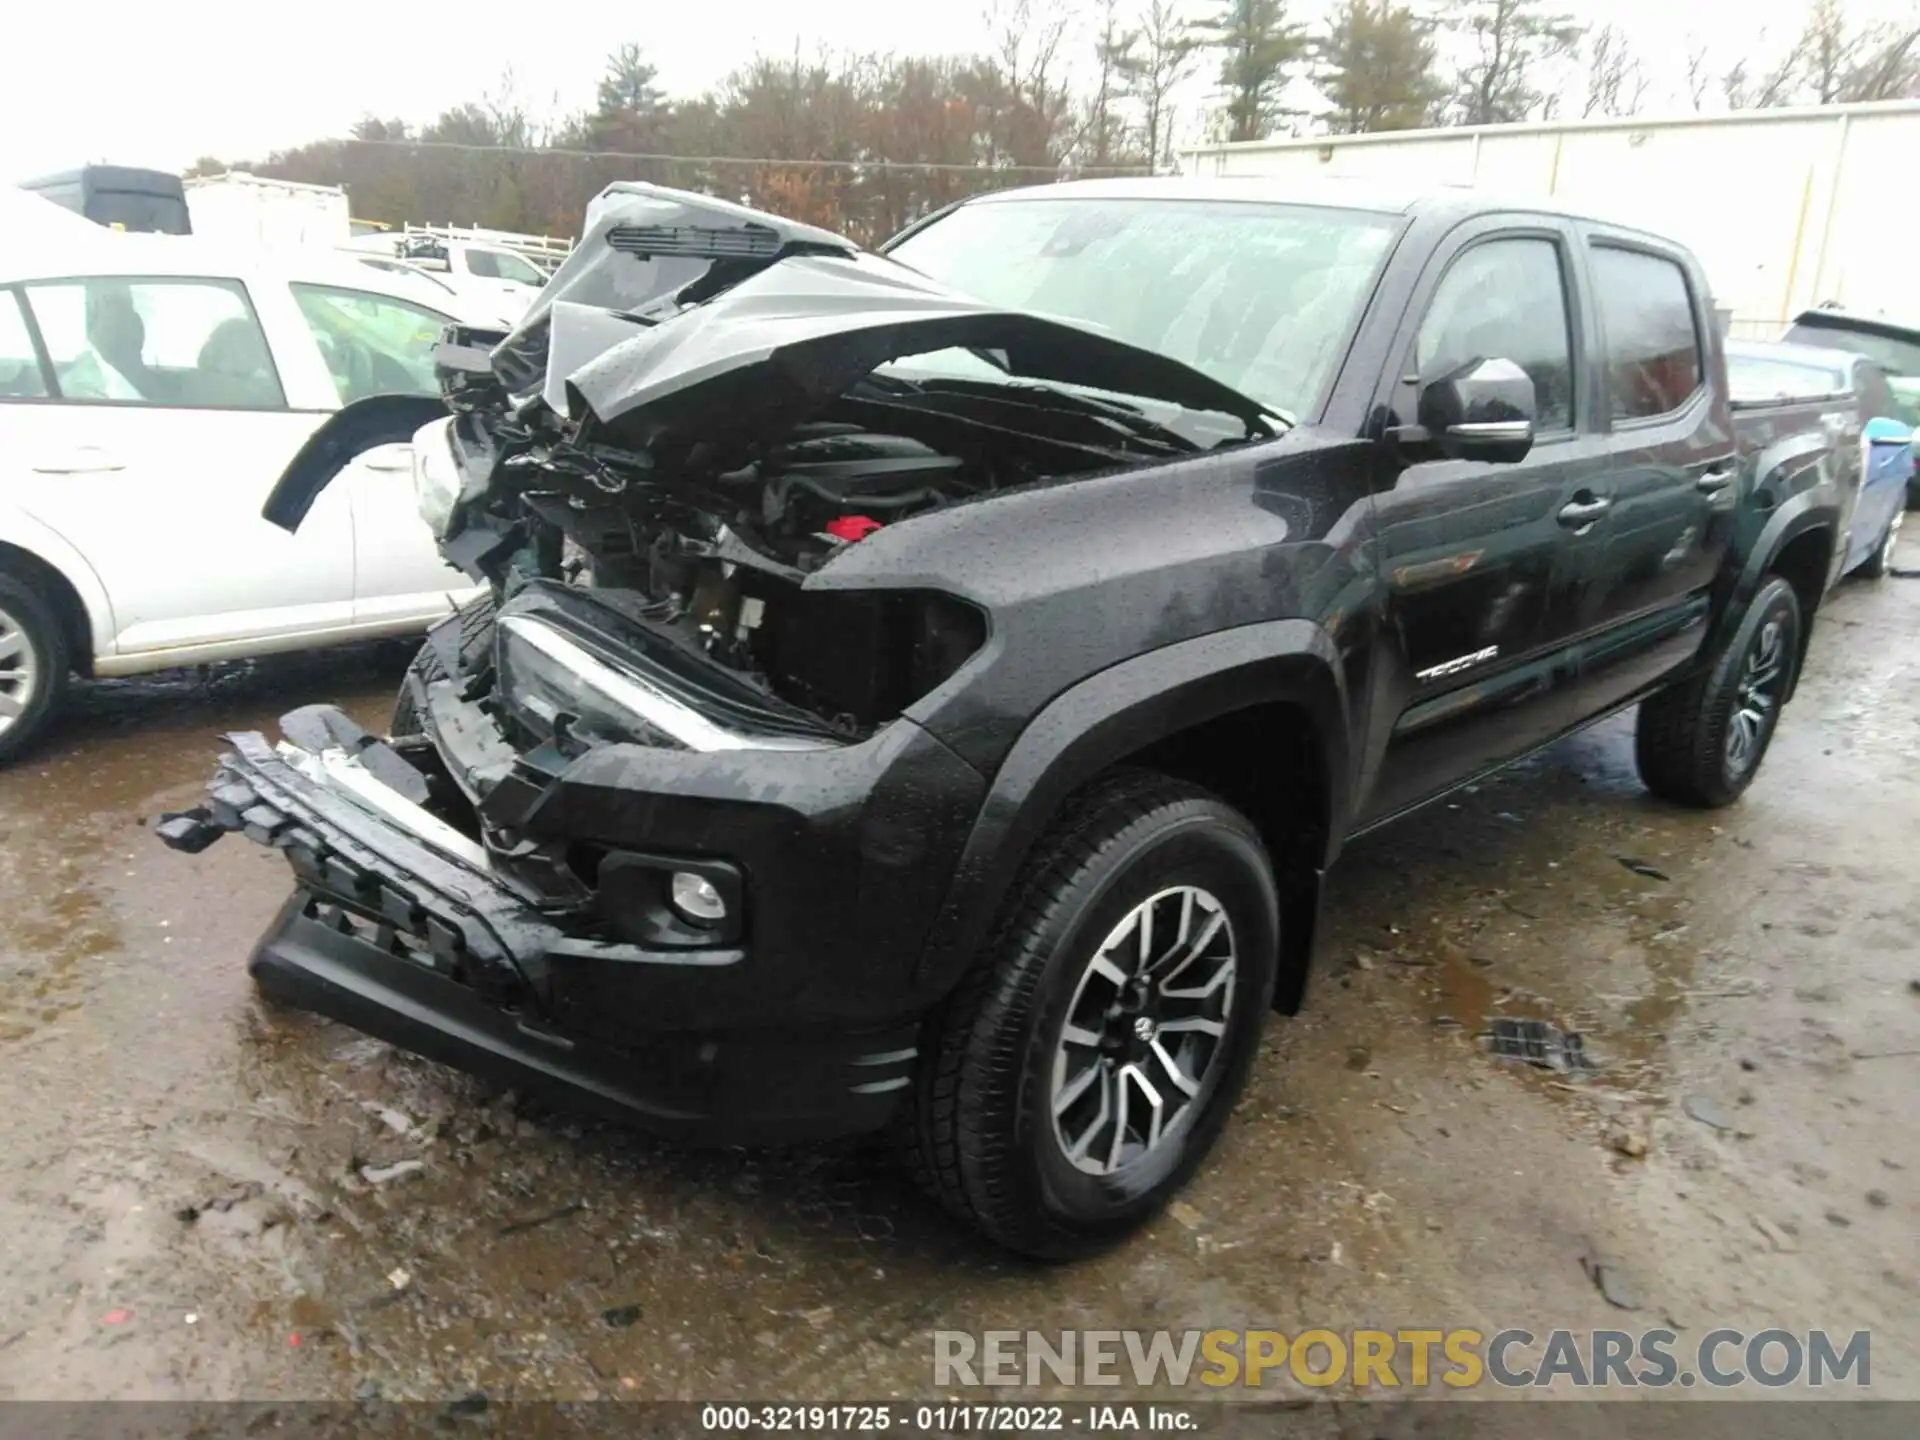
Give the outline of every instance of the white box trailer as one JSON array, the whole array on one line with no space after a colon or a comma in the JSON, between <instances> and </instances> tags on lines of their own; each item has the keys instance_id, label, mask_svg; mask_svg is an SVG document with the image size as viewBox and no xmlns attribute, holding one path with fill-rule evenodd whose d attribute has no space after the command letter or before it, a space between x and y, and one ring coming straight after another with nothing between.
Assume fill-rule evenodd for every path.
<instances>
[{"instance_id":1,"label":"white box trailer","mask_svg":"<svg viewBox=\"0 0 1920 1440\"><path fill-rule=\"evenodd\" d=\"M340 246L352 238L348 196L343 188L266 178L238 171L184 180L185 198L194 233L239 243L281 246Z\"/></svg>"},{"instance_id":2,"label":"white box trailer","mask_svg":"<svg viewBox=\"0 0 1920 1440\"><path fill-rule=\"evenodd\" d=\"M1829 302L1862 314L1920 324L1920 128L1920 102L1909 101L1698 116L1561 122L1287 139L1203 146L1183 152L1181 169L1189 175L1300 177L1341 176L1422 187L1457 185L1486 189L1516 199L1547 197L1564 208L1671 236L1698 253L1734 335L1771 338L1798 312Z\"/></svg>"}]
</instances>

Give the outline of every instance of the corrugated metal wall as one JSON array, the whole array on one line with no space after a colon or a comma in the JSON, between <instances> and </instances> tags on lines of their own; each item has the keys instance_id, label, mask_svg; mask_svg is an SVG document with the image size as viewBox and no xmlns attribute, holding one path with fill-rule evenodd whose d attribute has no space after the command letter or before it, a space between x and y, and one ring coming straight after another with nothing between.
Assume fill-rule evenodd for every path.
<instances>
[{"instance_id":1,"label":"corrugated metal wall","mask_svg":"<svg viewBox=\"0 0 1920 1440\"><path fill-rule=\"evenodd\" d=\"M1473 185L1516 198L1546 196L1562 207L1671 236L1692 247L1706 265L1719 305L1733 310L1732 334L1772 334L1797 311L1830 300L1865 312L1920 319L1920 142L1920 103L1754 113L1721 118L1411 132L1400 136L1339 137L1202 148L1182 157L1185 172L1198 175L1351 176L1410 186Z\"/></svg>"}]
</instances>

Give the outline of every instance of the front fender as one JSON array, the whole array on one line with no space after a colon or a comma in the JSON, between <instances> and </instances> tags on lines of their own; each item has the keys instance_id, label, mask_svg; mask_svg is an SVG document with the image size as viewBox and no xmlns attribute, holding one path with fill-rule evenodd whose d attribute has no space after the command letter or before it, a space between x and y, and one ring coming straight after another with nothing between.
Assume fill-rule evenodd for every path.
<instances>
[{"instance_id":1,"label":"front fender","mask_svg":"<svg viewBox=\"0 0 1920 1440\"><path fill-rule=\"evenodd\" d=\"M1031 851L1068 796L1099 774L1166 737L1224 715L1272 701L1302 707L1318 737L1328 773L1327 839L1317 869L1329 862L1351 806L1349 702L1335 645L1322 628L1308 620L1283 620L1243 626L1166 646L1105 669L1059 695L1030 722L1000 765L969 836L916 977L925 989L944 994L984 943Z\"/></svg>"},{"instance_id":2,"label":"front fender","mask_svg":"<svg viewBox=\"0 0 1920 1440\"><path fill-rule=\"evenodd\" d=\"M30 555L61 576L76 594L84 611L91 648L90 656L73 656L75 663L87 669L94 657L113 655L117 630L109 597L98 575L80 551L57 532L24 510L11 506L0 506L0 547L13 547Z\"/></svg>"}]
</instances>

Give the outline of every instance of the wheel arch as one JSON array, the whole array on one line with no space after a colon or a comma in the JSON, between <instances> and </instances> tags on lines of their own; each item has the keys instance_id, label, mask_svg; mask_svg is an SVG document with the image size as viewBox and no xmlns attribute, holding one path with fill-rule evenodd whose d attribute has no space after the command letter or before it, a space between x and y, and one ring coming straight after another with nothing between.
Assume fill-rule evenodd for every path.
<instances>
[{"instance_id":1,"label":"wheel arch","mask_svg":"<svg viewBox=\"0 0 1920 1440\"><path fill-rule=\"evenodd\" d=\"M1798 654L1787 699L1791 699L1813 632L1815 616L1835 578L1833 571L1839 540L1839 513L1818 494L1807 493L1790 498L1770 516L1753 546L1735 584L1732 601L1723 617L1721 642L1733 634L1744 611L1768 575L1778 574L1793 587L1802 613Z\"/></svg>"},{"instance_id":2,"label":"wheel arch","mask_svg":"<svg viewBox=\"0 0 1920 1440\"><path fill-rule=\"evenodd\" d=\"M1028 725L994 774L922 957L916 981L930 993L945 994L979 953L1034 847L1073 794L1119 767L1140 767L1199 783L1246 813L1267 840L1282 893L1282 952L1275 1007L1291 1013L1301 1004L1320 900L1321 876L1336 850L1350 806L1349 699L1334 645L1324 630L1307 620L1249 625L1165 647L1100 672L1057 696Z\"/></svg>"},{"instance_id":3,"label":"wheel arch","mask_svg":"<svg viewBox=\"0 0 1920 1440\"><path fill-rule=\"evenodd\" d=\"M77 552L44 527L22 525L23 517L11 516L0 527L0 568L35 586L58 617L68 647L70 667L84 675L91 675L96 655L111 649L112 617L108 598L91 568Z\"/></svg>"}]
</instances>

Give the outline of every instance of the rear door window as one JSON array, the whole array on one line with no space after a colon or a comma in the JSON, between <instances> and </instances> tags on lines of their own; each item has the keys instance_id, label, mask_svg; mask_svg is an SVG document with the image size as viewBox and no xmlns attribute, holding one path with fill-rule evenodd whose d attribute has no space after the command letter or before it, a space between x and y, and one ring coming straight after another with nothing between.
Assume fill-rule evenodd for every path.
<instances>
[{"instance_id":1,"label":"rear door window","mask_svg":"<svg viewBox=\"0 0 1920 1440\"><path fill-rule=\"evenodd\" d=\"M0 291L0 399L43 399L49 394L46 380L16 291Z\"/></svg>"},{"instance_id":2,"label":"rear door window","mask_svg":"<svg viewBox=\"0 0 1920 1440\"><path fill-rule=\"evenodd\" d=\"M1608 358L1607 379L1612 418L1617 424L1661 416L1680 410L1700 389L1704 372L1693 297L1683 268L1669 257L1608 245L1595 245L1590 255L1595 295Z\"/></svg>"},{"instance_id":3,"label":"rear door window","mask_svg":"<svg viewBox=\"0 0 1920 1440\"><path fill-rule=\"evenodd\" d=\"M284 409L285 397L268 345L243 285L234 279L114 278L45 282L26 286L25 295L48 352L62 399L111 401L183 408Z\"/></svg>"}]
</instances>

